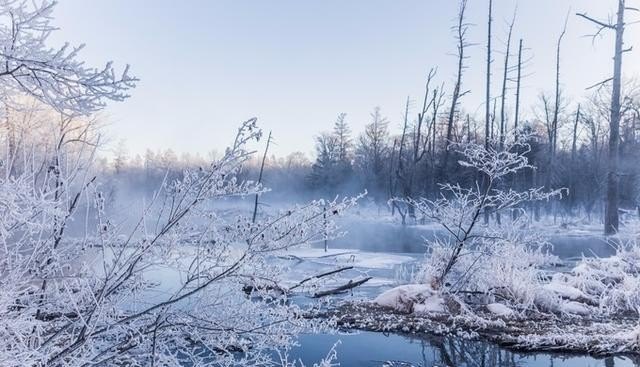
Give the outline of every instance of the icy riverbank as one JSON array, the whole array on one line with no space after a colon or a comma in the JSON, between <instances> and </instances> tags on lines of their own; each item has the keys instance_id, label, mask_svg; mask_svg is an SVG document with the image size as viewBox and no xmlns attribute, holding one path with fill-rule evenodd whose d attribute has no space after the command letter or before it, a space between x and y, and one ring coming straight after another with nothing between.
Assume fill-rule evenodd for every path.
<instances>
[{"instance_id":1,"label":"icy riverbank","mask_svg":"<svg viewBox=\"0 0 640 367\"><path fill-rule=\"evenodd\" d=\"M618 248L616 255L608 258L584 258L568 271L558 271L531 278L525 289L511 290L507 284L496 284L495 288L485 292L468 287L458 292L439 291L426 284L406 284L386 290L370 300L348 301L329 312L328 316L337 317L339 326L361 330L458 337L466 339L487 341L521 351L565 352L598 355L624 354L640 356L640 332L638 310L640 303L640 250L638 246Z\"/></svg>"}]
</instances>

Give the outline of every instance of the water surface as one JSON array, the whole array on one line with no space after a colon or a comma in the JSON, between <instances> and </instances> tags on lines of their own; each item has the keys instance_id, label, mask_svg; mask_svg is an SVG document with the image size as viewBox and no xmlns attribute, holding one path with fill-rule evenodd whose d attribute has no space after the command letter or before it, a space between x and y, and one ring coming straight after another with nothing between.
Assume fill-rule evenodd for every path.
<instances>
[{"instance_id":1,"label":"water surface","mask_svg":"<svg viewBox=\"0 0 640 367\"><path fill-rule=\"evenodd\" d=\"M453 338L419 338L412 336L366 332L347 335L304 335L300 337L300 346L293 350L291 356L303 361L306 366L311 366L323 358L335 344L340 366L357 367L427 367L444 366L467 367L475 366L500 367L625 367L637 366L635 362L625 357L610 357L599 359L587 356L574 356L546 354L524 354L516 353L479 341L471 341Z\"/></svg>"}]
</instances>

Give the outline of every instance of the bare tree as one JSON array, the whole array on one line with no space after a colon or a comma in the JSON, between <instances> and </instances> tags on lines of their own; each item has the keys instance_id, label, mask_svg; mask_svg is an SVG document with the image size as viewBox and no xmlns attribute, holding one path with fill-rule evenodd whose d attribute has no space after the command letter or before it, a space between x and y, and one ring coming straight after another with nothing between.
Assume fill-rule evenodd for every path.
<instances>
[{"instance_id":1,"label":"bare tree","mask_svg":"<svg viewBox=\"0 0 640 367\"><path fill-rule=\"evenodd\" d=\"M414 189L414 182L418 169L418 165L424 158L428 150L428 145L430 141L431 128L427 125L427 133L423 132L425 125L427 115L432 107L437 110L438 106L435 106L441 98L437 87L432 89L431 85L432 81L436 74L436 69L432 67L427 77L422 105L417 117L411 138L409 136L409 122L410 98L407 98L403 120L403 128L399 143L398 162L395 172L396 177L401 187L403 198L408 199L412 198ZM399 212L402 218L403 225L407 213L411 218L415 218L415 212L412 206L408 205L405 213L397 201L392 201L393 208ZM391 196L395 195L394 189Z\"/></svg>"},{"instance_id":2,"label":"bare tree","mask_svg":"<svg viewBox=\"0 0 640 367\"><path fill-rule=\"evenodd\" d=\"M513 17L509 25L505 52L504 65L504 71L502 88L501 99L500 134L500 148L504 144L505 134L507 128L506 123L506 98L508 75L510 69L509 64L511 43L512 35L516 17L516 12L514 11Z\"/></svg>"},{"instance_id":3,"label":"bare tree","mask_svg":"<svg viewBox=\"0 0 640 367\"><path fill-rule=\"evenodd\" d=\"M514 121L514 131L518 131L520 115L520 100L521 96L522 64L523 40L521 38L519 42L518 55L517 71L516 86L516 96L515 94L516 99Z\"/></svg>"},{"instance_id":4,"label":"bare tree","mask_svg":"<svg viewBox=\"0 0 640 367\"><path fill-rule=\"evenodd\" d=\"M491 66L492 60L491 56L492 26L493 17L492 19L492 6L493 0L489 0L488 11L488 27L487 48L486 71L486 84L485 107L485 149L489 149L490 137L491 111L490 109L491 91Z\"/></svg>"},{"instance_id":5,"label":"bare tree","mask_svg":"<svg viewBox=\"0 0 640 367\"><path fill-rule=\"evenodd\" d=\"M489 0L488 7L487 32L487 48L486 69L485 102L485 134L484 147L488 150L490 145L492 125L491 116L491 67L492 59L491 54L492 32L493 10L493 0ZM489 213L485 211L484 218L485 225L489 222ZM487 183L487 178L483 176L482 182L484 187Z\"/></svg>"},{"instance_id":6,"label":"bare tree","mask_svg":"<svg viewBox=\"0 0 640 367\"><path fill-rule=\"evenodd\" d=\"M558 123L560 108L560 100L561 96L560 83L560 67L561 47L562 41L566 33L568 21L568 15L565 21L564 26L562 31L557 41L556 54L556 68L555 91L555 100L553 113L552 128L552 132L550 144L551 144L551 152L550 163L553 164L554 155L555 155L557 147L557 137Z\"/></svg>"},{"instance_id":7,"label":"bare tree","mask_svg":"<svg viewBox=\"0 0 640 367\"><path fill-rule=\"evenodd\" d=\"M604 233L608 235L617 233L619 226L618 201L619 179L618 167L619 153L618 149L620 137L619 131L621 114L621 91L622 63L623 53L631 49L623 49L624 42L625 20L626 0L618 0L618 5L616 23L614 24L607 21L601 21L591 17L584 13L578 13L577 15L595 24L598 28L596 35L600 34L603 30L611 30L615 31L615 46L613 76L606 81L612 81L612 93L610 113L611 113L608 158L607 185L606 201L605 208Z\"/></svg>"},{"instance_id":8,"label":"bare tree","mask_svg":"<svg viewBox=\"0 0 640 367\"><path fill-rule=\"evenodd\" d=\"M462 91L462 83L463 73L465 68L464 61L467 57L465 54L465 48L469 45L466 39L469 24L465 20L465 16L468 0L461 0L458 14L457 23L455 27L457 46L457 69L456 80L452 94L451 105L447 122L447 128L445 144L444 156L439 172L438 176L442 178L447 169L449 157L449 146L452 140L453 127L455 122L459 99L469 92Z\"/></svg>"},{"instance_id":9,"label":"bare tree","mask_svg":"<svg viewBox=\"0 0 640 367\"><path fill-rule=\"evenodd\" d=\"M544 192L542 188L534 188L521 192L513 190L503 191L495 185L503 178L521 170L532 168L526 155L530 152L529 136L521 134L505 141L504 149L485 149L482 145L470 143L459 143L454 144L461 157L459 163L461 167L481 171L488 181L484 188L477 183L469 188L463 187L458 183L449 183L441 184L441 190L447 193L436 200L419 199L411 202L422 215L440 224L450 237L444 241L436 239L432 245L446 248L444 257L438 259L438 264L434 276L430 281L433 288L438 289L450 287L446 279L464 254L463 250L475 249L477 244L485 240L494 240L493 234L476 229L483 213L491 213L515 207L525 202L547 200L561 194L560 190Z\"/></svg>"}]
</instances>

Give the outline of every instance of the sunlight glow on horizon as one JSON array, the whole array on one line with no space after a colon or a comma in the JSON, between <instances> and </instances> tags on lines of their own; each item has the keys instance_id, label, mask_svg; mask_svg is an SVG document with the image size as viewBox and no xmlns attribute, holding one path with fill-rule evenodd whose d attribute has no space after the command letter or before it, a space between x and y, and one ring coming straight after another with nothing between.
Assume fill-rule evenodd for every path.
<instances>
[{"instance_id":1,"label":"sunlight glow on horizon","mask_svg":"<svg viewBox=\"0 0 640 367\"><path fill-rule=\"evenodd\" d=\"M272 153L281 157L297 150L311 157L315 135L331 128L338 113L345 112L354 134L361 132L374 106L381 106L394 131L398 130L404 103L408 95L420 99L425 78L430 66L438 67L439 82L444 82L449 94L453 83L455 46L451 29L457 10L457 2L445 0L387 2L379 0L304 2L281 0L271 2L251 1L195 1L180 3L167 0L153 1L62 0L54 11L55 23L62 29L51 37L55 43L87 44L80 57L95 65L111 59L120 67L130 63L132 73L142 79L128 101L110 104L105 112L110 143L106 148L107 156L123 138L131 155L172 148L178 155L188 153L205 157L212 151L222 151L241 121L256 115L264 131L272 130L276 141ZM506 23L518 2L518 16L514 33L514 45L522 37L532 61L525 72L531 75L523 81L523 114L530 119L540 91L552 91L555 69L555 45L565 17L570 9L568 32L563 44L561 69L563 86L572 103L586 94L585 88L607 78L612 68L612 34L606 34L593 41L583 36L594 31L593 26L573 15L578 10L603 19L614 10L615 2L599 0L551 0L531 1L495 0L493 94L499 94ZM485 71L486 0L469 2L470 43L468 67L462 84L472 92L461 101L464 110L482 119ZM636 76L640 70L640 53L626 53L624 63L627 76ZM626 38L627 47L633 45L640 39L640 28L630 25Z\"/></svg>"}]
</instances>

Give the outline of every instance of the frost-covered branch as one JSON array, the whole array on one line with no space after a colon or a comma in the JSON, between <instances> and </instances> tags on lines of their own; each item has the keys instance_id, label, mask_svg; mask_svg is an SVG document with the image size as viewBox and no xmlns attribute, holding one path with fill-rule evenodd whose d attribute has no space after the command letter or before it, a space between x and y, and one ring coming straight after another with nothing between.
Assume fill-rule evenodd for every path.
<instances>
[{"instance_id":1,"label":"frost-covered branch","mask_svg":"<svg viewBox=\"0 0 640 367\"><path fill-rule=\"evenodd\" d=\"M306 320L306 309L287 302L288 294L270 295L256 283L267 280L277 281L285 270L271 261L276 251L341 235L332 219L356 203L356 199L310 202L253 222L252 217L240 215L220 217L215 210L215 203L224 198L252 195L264 189L255 183L238 181L235 177L250 154L245 145L262 136L253 118L242 125L233 144L223 157L206 168L185 172L181 180L164 184L163 190L147 208L138 224L126 236L104 212L104 197L95 189L96 235L79 241L66 235L67 221L54 220L68 215L54 194L33 196L33 181L27 176L10 177L0 185L0 208L3 212L0 233L3 244L0 255L0 312L2 319L0 364L9 361L23 365L141 364L176 365L183 363L214 363L220 365L268 365L273 362L269 350L288 347L298 332L327 327L326 322ZM57 184L65 192L71 183L61 176ZM248 280L255 285L249 298L244 292ZM86 188L96 187L89 181Z\"/></svg>"},{"instance_id":2,"label":"frost-covered branch","mask_svg":"<svg viewBox=\"0 0 640 367\"><path fill-rule=\"evenodd\" d=\"M87 115L103 108L106 100L121 101L128 97L128 91L135 86L137 79L129 74L128 66L118 74L110 61L101 68L87 67L84 62L79 60L78 56L84 45L73 47L67 44L56 50L47 45L49 36L57 29L51 24L52 14L57 2L46 0L41 1L3 0L0 3L0 80L5 98L10 97L14 94L29 94L61 112L72 115Z\"/></svg>"},{"instance_id":3,"label":"frost-covered branch","mask_svg":"<svg viewBox=\"0 0 640 367\"><path fill-rule=\"evenodd\" d=\"M546 191L542 188L535 188L521 192L511 189L501 190L498 183L510 175L525 169L535 169L529 163L527 155L531 150L528 142L531 137L526 134L508 134L511 138L502 144L491 144L487 147L473 143L462 143L454 146L461 156L459 163L462 167L470 168L484 175L484 186L478 183L470 187L463 187L459 184L441 184L441 198L434 200L427 199L409 200L408 204L414 206L424 217L440 223L452 238L446 242L450 252L442 263L437 265L439 273L430 280L435 288L444 286L447 277L456 265L464 250L477 247L479 243L486 240L485 229L478 229L481 215L518 207L524 202L548 200L562 195L562 190Z\"/></svg>"}]
</instances>

